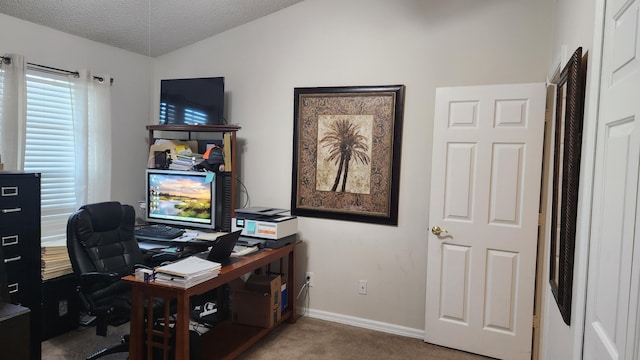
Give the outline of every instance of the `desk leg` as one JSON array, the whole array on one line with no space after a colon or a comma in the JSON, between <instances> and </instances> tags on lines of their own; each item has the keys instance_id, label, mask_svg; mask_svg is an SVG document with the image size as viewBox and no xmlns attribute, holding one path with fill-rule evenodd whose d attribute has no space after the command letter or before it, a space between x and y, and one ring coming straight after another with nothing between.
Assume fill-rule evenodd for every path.
<instances>
[{"instance_id":1,"label":"desk leg","mask_svg":"<svg viewBox=\"0 0 640 360\"><path fill-rule=\"evenodd\" d=\"M130 324L129 360L142 360L143 356L143 332L144 314L143 293L135 285L132 289L132 300Z\"/></svg>"},{"instance_id":2,"label":"desk leg","mask_svg":"<svg viewBox=\"0 0 640 360\"><path fill-rule=\"evenodd\" d=\"M178 296L177 301L176 338L176 359L189 359L189 326L190 320L189 297L182 295L183 296Z\"/></svg>"},{"instance_id":3,"label":"desk leg","mask_svg":"<svg viewBox=\"0 0 640 360\"><path fill-rule=\"evenodd\" d=\"M288 297L287 301L291 310L291 316L288 321L290 323L294 323L297 321L296 308L296 298L295 293L296 289L295 282L295 271L296 267L295 260L295 252L296 246L295 243L289 253L288 260L288 278L287 282L288 284L287 297Z\"/></svg>"}]
</instances>

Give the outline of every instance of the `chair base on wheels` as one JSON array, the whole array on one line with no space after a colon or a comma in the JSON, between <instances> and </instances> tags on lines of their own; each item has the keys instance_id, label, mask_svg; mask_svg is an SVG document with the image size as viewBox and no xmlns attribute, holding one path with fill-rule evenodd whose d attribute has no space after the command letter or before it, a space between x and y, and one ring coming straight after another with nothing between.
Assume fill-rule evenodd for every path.
<instances>
[{"instance_id":1,"label":"chair base on wheels","mask_svg":"<svg viewBox=\"0 0 640 360\"><path fill-rule=\"evenodd\" d=\"M107 348L102 349L95 353L87 357L86 360L94 360L99 358L105 356L116 353L129 352L129 335L124 335L121 339L121 343Z\"/></svg>"}]
</instances>

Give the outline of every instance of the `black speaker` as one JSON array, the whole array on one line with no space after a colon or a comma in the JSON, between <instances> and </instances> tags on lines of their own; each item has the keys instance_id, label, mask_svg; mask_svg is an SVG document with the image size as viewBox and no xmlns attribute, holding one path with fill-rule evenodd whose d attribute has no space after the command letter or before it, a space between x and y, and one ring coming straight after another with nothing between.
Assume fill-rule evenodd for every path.
<instances>
[{"instance_id":1,"label":"black speaker","mask_svg":"<svg viewBox=\"0 0 640 360\"><path fill-rule=\"evenodd\" d=\"M231 173L218 173L216 176L216 209L215 213L216 219L216 228L220 231L227 232L231 231L232 196L231 189L233 179L232 178Z\"/></svg>"}]
</instances>

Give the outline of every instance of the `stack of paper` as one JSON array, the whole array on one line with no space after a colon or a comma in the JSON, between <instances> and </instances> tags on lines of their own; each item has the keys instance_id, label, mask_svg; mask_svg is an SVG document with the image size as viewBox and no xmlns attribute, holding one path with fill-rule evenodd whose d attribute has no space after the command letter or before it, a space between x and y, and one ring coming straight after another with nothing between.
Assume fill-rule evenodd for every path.
<instances>
[{"instance_id":1,"label":"stack of paper","mask_svg":"<svg viewBox=\"0 0 640 360\"><path fill-rule=\"evenodd\" d=\"M194 237L195 239L204 241L208 241L212 242L216 240L220 236L227 234L227 232L198 232Z\"/></svg>"},{"instance_id":2,"label":"stack of paper","mask_svg":"<svg viewBox=\"0 0 640 360\"><path fill-rule=\"evenodd\" d=\"M192 256L167 265L161 266L155 268L155 281L183 288L187 288L195 285L215 277L219 274L222 264Z\"/></svg>"},{"instance_id":3,"label":"stack of paper","mask_svg":"<svg viewBox=\"0 0 640 360\"><path fill-rule=\"evenodd\" d=\"M41 274L42 280L47 280L68 274L73 272L66 246L66 240L63 240L44 243L41 249Z\"/></svg>"},{"instance_id":4,"label":"stack of paper","mask_svg":"<svg viewBox=\"0 0 640 360\"><path fill-rule=\"evenodd\" d=\"M235 245L232 252L231 256L237 257L252 253L258 251L258 246L251 246Z\"/></svg>"},{"instance_id":5,"label":"stack of paper","mask_svg":"<svg viewBox=\"0 0 640 360\"><path fill-rule=\"evenodd\" d=\"M172 158L169 168L176 170L191 170L195 166L201 163L204 159L202 154L192 153L190 149L187 149L177 153L175 158Z\"/></svg>"}]
</instances>

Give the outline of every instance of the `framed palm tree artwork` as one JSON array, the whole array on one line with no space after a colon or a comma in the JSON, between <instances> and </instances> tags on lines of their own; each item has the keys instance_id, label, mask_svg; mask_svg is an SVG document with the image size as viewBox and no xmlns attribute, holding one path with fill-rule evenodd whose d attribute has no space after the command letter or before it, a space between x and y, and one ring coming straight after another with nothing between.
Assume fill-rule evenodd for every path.
<instances>
[{"instance_id":1,"label":"framed palm tree artwork","mask_svg":"<svg viewBox=\"0 0 640 360\"><path fill-rule=\"evenodd\" d=\"M333 87L294 88L294 132L291 211L292 215L335 219L392 225L397 225L399 184L404 97L405 85L385 86Z\"/></svg>"}]
</instances>

